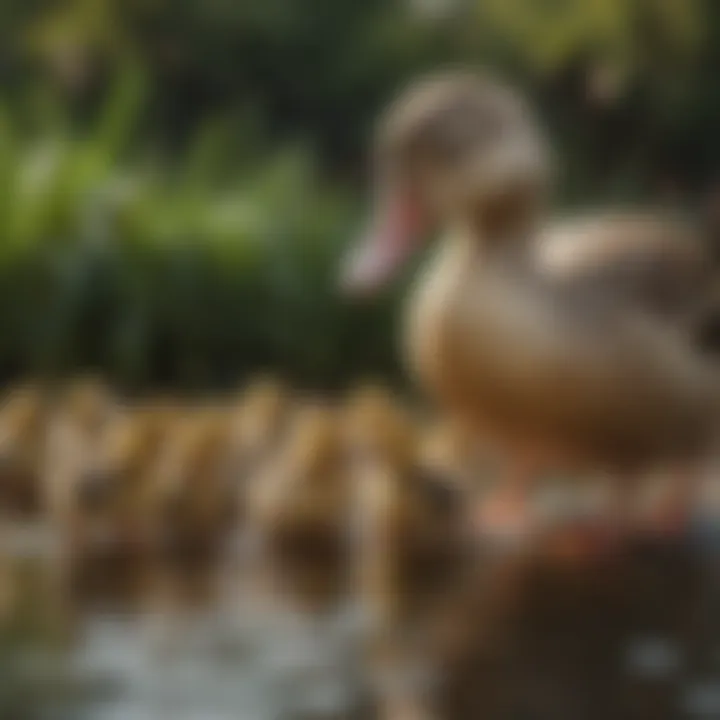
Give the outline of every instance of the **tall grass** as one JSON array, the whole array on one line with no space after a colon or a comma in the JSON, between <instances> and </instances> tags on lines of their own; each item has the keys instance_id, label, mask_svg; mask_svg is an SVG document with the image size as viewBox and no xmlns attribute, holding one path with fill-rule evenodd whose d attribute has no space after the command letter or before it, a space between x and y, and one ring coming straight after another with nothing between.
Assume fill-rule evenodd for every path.
<instances>
[{"instance_id":1,"label":"tall grass","mask_svg":"<svg viewBox=\"0 0 720 720\"><path fill-rule=\"evenodd\" d=\"M249 132L241 126L211 124L184 157L169 164L150 161L154 153L129 154L134 124L144 104L141 79L129 72L119 84L93 129L77 138L63 123L39 137L26 138L6 111L0 117L0 378L30 373L55 374L90 368L102 370L125 385L169 384L197 388L232 383L258 368L276 369L310 384L331 385L358 373L392 372L394 352L392 337L394 300L390 297L371 307L358 307L342 302L335 289L336 262L357 221L357 212L345 193L320 181L307 148L293 147L262 154L242 146Z\"/></svg>"}]
</instances>

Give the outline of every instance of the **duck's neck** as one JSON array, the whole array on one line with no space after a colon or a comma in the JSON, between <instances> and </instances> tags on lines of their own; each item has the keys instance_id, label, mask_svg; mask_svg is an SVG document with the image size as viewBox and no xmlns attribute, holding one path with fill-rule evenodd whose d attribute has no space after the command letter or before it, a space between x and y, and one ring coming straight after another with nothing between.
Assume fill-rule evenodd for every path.
<instances>
[{"instance_id":1,"label":"duck's neck","mask_svg":"<svg viewBox=\"0 0 720 720\"><path fill-rule=\"evenodd\" d=\"M539 224L540 213L536 202L509 200L491 203L480 203L471 207L461 220L466 241L475 245L477 250L485 257L514 258L525 256L536 234Z\"/></svg>"}]
</instances>

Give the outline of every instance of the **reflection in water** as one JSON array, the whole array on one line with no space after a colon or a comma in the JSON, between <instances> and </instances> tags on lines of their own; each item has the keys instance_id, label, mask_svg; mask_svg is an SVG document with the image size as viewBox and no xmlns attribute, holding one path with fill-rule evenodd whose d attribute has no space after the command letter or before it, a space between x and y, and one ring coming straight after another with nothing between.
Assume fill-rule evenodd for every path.
<instances>
[{"instance_id":1,"label":"reflection in water","mask_svg":"<svg viewBox=\"0 0 720 720\"><path fill-rule=\"evenodd\" d=\"M303 584L296 584L293 598L285 576L280 587L273 567L252 570L252 581L242 580L234 567L211 567L201 562L142 561L118 558L96 559L92 564L75 569L73 583L60 582L53 563L37 556L5 562L2 590L12 587L14 596L3 603L2 668L9 668L0 681L0 718L91 718L95 720L146 720L171 717L183 720L345 717L358 702L358 675L352 612L339 600L337 583L327 583L333 572L323 572L325 582L306 576Z\"/></svg>"},{"instance_id":2,"label":"reflection in water","mask_svg":"<svg viewBox=\"0 0 720 720\"><path fill-rule=\"evenodd\" d=\"M52 560L39 555L3 557L0 569L0 717L4 720L161 720L196 720L310 718L373 717L360 709L364 699L356 614L344 597L342 568L310 565L303 570L264 563L248 568L245 563L156 562L105 558L79 569L71 586L62 581ZM455 669L455 697L442 717L475 718L475 711L461 710L463 694L484 686L483 716L498 720L589 720L596 717L653 720L718 717L720 655L705 619L693 618L708 588L681 551L619 558L610 570L572 573L537 565L525 571L519 563L515 578L504 573L505 588L495 597L485 581L482 616L475 610L465 632L467 639L488 623L504 644L501 652Z\"/></svg>"}]
</instances>

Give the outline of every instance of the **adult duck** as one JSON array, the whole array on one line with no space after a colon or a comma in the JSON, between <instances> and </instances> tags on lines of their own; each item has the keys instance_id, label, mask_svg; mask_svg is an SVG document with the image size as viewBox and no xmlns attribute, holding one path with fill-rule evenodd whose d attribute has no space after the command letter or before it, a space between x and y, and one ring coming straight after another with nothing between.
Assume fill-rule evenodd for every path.
<instances>
[{"instance_id":1,"label":"adult duck","mask_svg":"<svg viewBox=\"0 0 720 720\"><path fill-rule=\"evenodd\" d=\"M709 449L719 417L720 387L715 367L696 340L695 315L707 283L709 263L705 239L680 219L658 212L608 212L556 222L545 212L553 167L545 138L524 100L511 88L491 78L469 72L452 72L423 80L400 96L380 121L375 149L378 207L371 231L350 259L343 280L350 290L369 293L391 278L433 225L444 227L443 238L410 298L405 337L409 366L425 390L457 418L504 451L513 468L502 495L520 513L527 511L527 482L545 470L609 472L628 481L662 465L686 473ZM621 482L623 492L635 483Z\"/></svg>"}]
</instances>

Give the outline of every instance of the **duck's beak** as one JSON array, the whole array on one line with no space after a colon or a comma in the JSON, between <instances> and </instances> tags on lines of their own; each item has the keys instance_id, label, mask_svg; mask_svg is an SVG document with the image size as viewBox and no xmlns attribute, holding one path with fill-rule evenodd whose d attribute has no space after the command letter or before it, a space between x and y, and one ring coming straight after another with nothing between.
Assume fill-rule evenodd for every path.
<instances>
[{"instance_id":1,"label":"duck's beak","mask_svg":"<svg viewBox=\"0 0 720 720\"><path fill-rule=\"evenodd\" d=\"M352 248L341 269L341 286L344 291L354 294L370 294L378 290L393 278L419 246L423 234L424 224L417 204L398 193L386 196L378 203L378 209L368 231L360 239L356 246Z\"/></svg>"}]
</instances>

